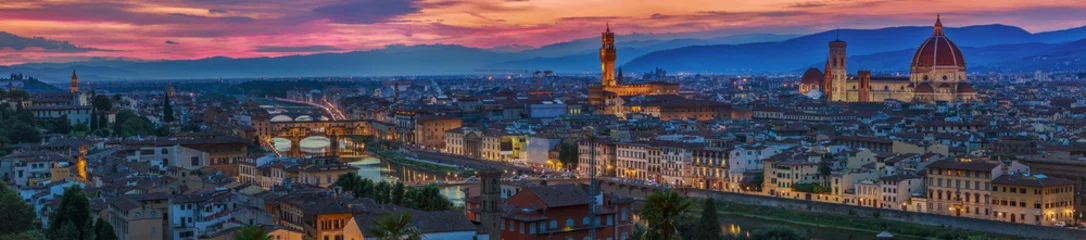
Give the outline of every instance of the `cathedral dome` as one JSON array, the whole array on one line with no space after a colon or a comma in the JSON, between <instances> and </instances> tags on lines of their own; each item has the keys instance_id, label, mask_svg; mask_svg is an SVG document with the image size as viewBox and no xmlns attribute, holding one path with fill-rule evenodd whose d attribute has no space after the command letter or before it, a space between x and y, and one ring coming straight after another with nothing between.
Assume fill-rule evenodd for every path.
<instances>
[{"instance_id":1,"label":"cathedral dome","mask_svg":"<svg viewBox=\"0 0 1086 240\"><path fill-rule=\"evenodd\" d=\"M964 82L959 82L958 85L957 89L958 93L975 93L975 89L972 87L970 83Z\"/></svg>"},{"instance_id":2,"label":"cathedral dome","mask_svg":"<svg viewBox=\"0 0 1086 240\"><path fill-rule=\"evenodd\" d=\"M819 69L815 68L810 68L801 76L801 84L816 85L821 85L824 81L825 76Z\"/></svg>"},{"instance_id":3,"label":"cathedral dome","mask_svg":"<svg viewBox=\"0 0 1086 240\"><path fill-rule=\"evenodd\" d=\"M947 66L965 68L966 64L959 48L948 38L943 33L941 21L937 18L932 36L923 42L917 49L912 60L911 67L915 68L920 67L925 67L927 68L941 66Z\"/></svg>"},{"instance_id":4,"label":"cathedral dome","mask_svg":"<svg viewBox=\"0 0 1086 240\"><path fill-rule=\"evenodd\" d=\"M915 93L934 93L934 89L933 88L929 83L925 82L918 85L914 90Z\"/></svg>"}]
</instances>

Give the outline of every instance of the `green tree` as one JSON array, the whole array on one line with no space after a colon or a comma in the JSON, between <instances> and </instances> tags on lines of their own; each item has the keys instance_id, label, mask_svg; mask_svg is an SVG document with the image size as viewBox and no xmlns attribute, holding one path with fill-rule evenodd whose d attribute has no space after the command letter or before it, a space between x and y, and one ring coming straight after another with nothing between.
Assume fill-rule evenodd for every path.
<instances>
[{"instance_id":1,"label":"green tree","mask_svg":"<svg viewBox=\"0 0 1086 240\"><path fill-rule=\"evenodd\" d=\"M369 198L373 197L374 189L374 183L372 180L368 179L362 179L356 187L356 192L357 190L356 196Z\"/></svg>"},{"instance_id":2,"label":"green tree","mask_svg":"<svg viewBox=\"0 0 1086 240\"><path fill-rule=\"evenodd\" d=\"M26 204L24 200L14 191L8 187L6 183L0 182L0 219L3 219L3 224L0 224L0 235L17 234L26 231L31 230L34 226L33 222L36 216L35 211L33 206Z\"/></svg>"},{"instance_id":3,"label":"green tree","mask_svg":"<svg viewBox=\"0 0 1086 240\"><path fill-rule=\"evenodd\" d=\"M234 232L233 237L234 240L268 240L272 238L264 228L262 227L250 225L247 225Z\"/></svg>"},{"instance_id":4,"label":"green tree","mask_svg":"<svg viewBox=\"0 0 1086 240\"><path fill-rule=\"evenodd\" d=\"M16 90L9 91L4 95L9 99L29 99L30 95L29 93L23 90L16 89Z\"/></svg>"},{"instance_id":5,"label":"green tree","mask_svg":"<svg viewBox=\"0 0 1086 240\"><path fill-rule=\"evenodd\" d=\"M822 179L822 185L825 186L829 186L829 180L832 173L832 170L830 162L824 158L823 160L819 162L818 171Z\"/></svg>"},{"instance_id":6,"label":"green tree","mask_svg":"<svg viewBox=\"0 0 1086 240\"><path fill-rule=\"evenodd\" d=\"M393 187L391 191L391 198L392 204L397 205L401 205L403 202L404 197L405 185L401 182L396 182Z\"/></svg>"},{"instance_id":7,"label":"green tree","mask_svg":"<svg viewBox=\"0 0 1086 240\"><path fill-rule=\"evenodd\" d=\"M117 240L118 238L113 229L113 227L108 221L104 221L104 220L100 218L96 220L94 225L95 237L96 240Z\"/></svg>"},{"instance_id":8,"label":"green tree","mask_svg":"<svg viewBox=\"0 0 1086 240\"><path fill-rule=\"evenodd\" d=\"M374 189L374 193L373 198L379 203L386 204L391 202L391 186L387 181L382 181L377 183Z\"/></svg>"},{"instance_id":9,"label":"green tree","mask_svg":"<svg viewBox=\"0 0 1086 240\"><path fill-rule=\"evenodd\" d=\"M97 116L97 121L98 125L97 129L104 129L108 128L108 121L105 113L99 113Z\"/></svg>"},{"instance_id":10,"label":"green tree","mask_svg":"<svg viewBox=\"0 0 1086 240\"><path fill-rule=\"evenodd\" d=\"M49 220L49 230L46 234L50 236L54 239L67 239L67 237L75 236L75 239L92 239L95 235L93 231L93 221L91 217L89 200L82 188L78 185L73 185L65 190L62 196L60 205L53 210Z\"/></svg>"},{"instance_id":11,"label":"green tree","mask_svg":"<svg viewBox=\"0 0 1086 240\"><path fill-rule=\"evenodd\" d=\"M722 231L720 224L717 217L718 213L716 209L716 202L710 198L706 198L703 203L701 216L695 223L691 239L719 239L721 235Z\"/></svg>"},{"instance_id":12,"label":"green tree","mask_svg":"<svg viewBox=\"0 0 1086 240\"><path fill-rule=\"evenodd\" d=\"M78 132L89 132L90 130L87 124L83 123L76 123L72 128L73 131Z\"/></svg>"},{"instance_id":13,"label":"green tree","mask_svg":"<svg viewBox=\"0 0 1086 240\"><path fill-rule=\"evenodd\" d=\"M97 109L93 108L92 109L89 126L90 128L90 130L94 130L98 129L99 125Z\"/></svg>"},{"instance_id":14,"label":"green tree","mask_svg":"<svg viewBox=\"0 0 1086 240\"><path fill-rule=\"evenodd\" d=\"M752 234L751 239L756 240L804 240L808 239L804 233L798 230L786 227L780 226L776 226L757 230Z\"/></svg>"},{"instance_id":15,"label":"green tree","mask_svg":"<svg viewBox=\"0 0 1086 240\"><path fill-rule=\"evenodd\" d=\"M94 109L99 110L103 112L107 112L111 111L113 107L112 102L112 100L108 97L104 95L95 95L92 99L92 105Z\"/></svg>"},{"instance_id":16,"label":"green tree","mask_svg":"<svg viewBox=\"0 0 1086 240\"><path fill-rule=\"evenodd\" d=\"M168 94L163 97L163 121L166 122L174 122L175 120L174 112L170 101L170 97Z\"/></svg>"},{"instance_id":17,"label":"green tree","mask_svg":"<svg viewBox=\"0 0 1086 240\"><path fill-rule=\"evenodd\" d=\"M422 234L418 229L411 225L411 212L403 212L405 213L393 214L378 219L374 221L374 227L368 230L369 235L379 240L422 240Z\"/></svg>"},{"instance_id":18,"label":"green tree","mask_svg":"<svg viewBox=\"0 0 1086 240\"><path fill-rule=\"evenodd\" d=\"M54 231L50 239L59 240L76 240L91 239L82 237L84 233L78 229L72 221L65 221L58 229ZM89 234L88 237L92 237Z\"/></svg>"},{"instance_id":19,"label":"green tree","mask_svg":"<svg viewBox=\"0 0 1086 240\"><path fill-rule=\"evenodd\" d=\"M357 198L358 196L356 192L357 187L360 183L360 178L356 172L350 172L343 174L341 174L333 184L334 185L339 186L345 191L354 193Z\"/></svg>"},{"instance_id":20,"label":"green tree","mask_svg":"<svg viewBox=\"0 0 1086 240\"><path fill-rule=\"evenodd\" d=\"M559 160L563 165L567 169L575 169L577 165L578 159L578 147L576 144L568 143L563 143L559 151Z\"/></svg>"},{"instance_id":21,"label":"green tree","mask_svg":"<svg viewBox=\"0 0 1086 240\"><path fill-rule=\"evenodd\" d=\"M425 211L434 211L451 210L453 206L452 202L442 194L440 189L435 184L429 184L425 186L409 188L405 194L404 205L407 207L413 208Z\"/></svg>"},{"instance_id":22,"label":"green tree","mask_svg":"<svg viewBox=\"0 0 1086 240\"><path fill-rule=\"evenodd\" d=\"M676 226L680 223L683 213L688 211L692 206L691 202L673 190L656 190L646 197L646 202L641 214L641 218L645 222L647 229L645 239L674 239L681 238L681 234Z\"/></svg>"},{"instance_id":23,"label":"green tree","mask_svg":"<svg viewBox=\"0 0 1086 240\"><path fill-rule=\"evenodd\" d=\"M9 125L10 127L7 132L7 137L9 141L14 143L27 142L35 142L39 141L41 137L41 133L39 129L34 127L30 124L23 121L15 121L14 123Z\"/></svg>"},{"instance_id":24,"label":"green tree","mask_svg":"<svg viewBox=\"0 0 1086 240\"><path fill-rule=\"evenodd\" d=\"M48 240L47 236L39 230L31 230L15 234L0 235L0 239L7 240Z\"/></svg>"}]
</instances>

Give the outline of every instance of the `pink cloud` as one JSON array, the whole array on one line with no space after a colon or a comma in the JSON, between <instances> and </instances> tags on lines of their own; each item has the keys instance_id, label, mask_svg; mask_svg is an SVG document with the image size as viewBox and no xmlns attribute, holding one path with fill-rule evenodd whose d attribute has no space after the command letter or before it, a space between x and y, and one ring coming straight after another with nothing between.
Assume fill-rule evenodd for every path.
<instances>
[{"instance_id":1,"label":"pink cloud","mask_svg":"<svg viewBox=\"0 0 1086 240\"><path fill-rule=\"evenodd\" d=\"M149 1L127 0L99 1L87 0L59 3L24 0L1 0L8 6L0 9L0 30L23 36L42 36L49 39L65 40L78 47L123 50L115 52L100 51L47 53L43 51L3 50L0 64L82 58L93 56L120 57L142 59L186 59L218 56L239 57L281 56L301 53L338 52L379 48L392 44L455 44L485 48L515 44L519 45L538 46L598 35L604 23L610 22L617 33L690 33L691 37L751 33L806 33L838 27L871 28L904 25L928 25L935 13L943 12L949 26L999 23L1020 26L1034 32L1075 27L1085 24L1079 17L1086 14L1086 6L1077 1L958 0L954 1L885 0L837 1L804 0L786 1L717 1L685 3L679 0L663 2L655 0L616 0L612 3L484 0L320 0L310 1L276 0L261 1L225 0Z\"/></svg>"}]
</instances>

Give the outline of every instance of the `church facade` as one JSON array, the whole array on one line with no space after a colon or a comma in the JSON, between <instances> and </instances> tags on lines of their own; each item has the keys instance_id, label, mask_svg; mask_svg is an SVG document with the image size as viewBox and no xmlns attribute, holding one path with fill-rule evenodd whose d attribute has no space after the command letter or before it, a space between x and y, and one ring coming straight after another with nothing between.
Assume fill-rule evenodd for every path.
<instances>
[{"instance_id":1,"label":"church facade","mask_svg":"<svg viewBox=\"0 0 1086 240\"><path fill-rule=\"evenodd\" d=\"M801 93L806 94L812 90L822 91L822 96L833 102L881 102L889 100L908 102L923 102L930 103L940 101L974 101L977 93L967 78L966 63L960 50L943 32L941 20L937 18L932 35L919 46L911 60L909 77L872 76L870 71L859 71L855 76L846 76L846 43L838 39L829 43L830 50L826 65L824 77L817 77L818 69L809 69L801 78L799 89Z\"/></svg>"},{"instance_id":2,"label":"church facade","mask_svg":"<svg viewBox=\"0 0 1086 240\"><path fill-rule=\"evenodd\" d=\"M73 70L70 87L68 93L39 93L31 95L31 106L27 106L27 110L31 111L35 117L42 118L66 118L69 123L74 125L78 123L89 124L92 112L88 94L79 91L79 83L75 71Z\"/></svg>"}]
</instances>

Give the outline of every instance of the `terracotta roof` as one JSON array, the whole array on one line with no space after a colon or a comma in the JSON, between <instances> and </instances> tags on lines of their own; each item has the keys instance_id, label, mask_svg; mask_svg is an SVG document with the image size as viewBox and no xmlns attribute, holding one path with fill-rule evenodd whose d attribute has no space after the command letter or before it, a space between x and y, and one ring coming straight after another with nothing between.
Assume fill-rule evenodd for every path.
<instances>
[{"instance_id":1,"label":"terracotta roof","mask_svg":"<svg viewBox=\"0 0 1086 240\"><path fill-rule=\"evenodd\" d=\"M810 84L821 85L824 80L825 76L819 69L815 68L810 68L802 75L800 83L803 84Z\"/></svg>"},{"instance_id":2,"label":"terracotta roof","mask_svg":"<svg viewBox=\"0 0 1086 240\"><path fill-rule=\"evenodd\" d=\"M571 184L559 184L561 185L545 186L532 186L527 188L526 190L530 191L542 201L546 204L548 208L570 206L585 204L588 204L589 196L581 187Z\"/></svg>"},{"instance_id":3,"label":"terracotta roof","mask_svg":"<svg viewBox=\"0 0 1086 240\"><path fill-rule=\"evenodd\" d=\"M1040 187L1040 188L1057 186L1074 185L1074 182L1069 180L1057 178L1045 177L1030 176L1009 174L1005 174L997 178L992 181L993 184L1022 186L1035 187Z\"/></svg>"},{"instance_id":4,"label":"terracotta roof","mask_svg":"<svg viewBox=\"0 0 1086 240\"><path fill-rule=\"evenodd\" d=\"M928 166L928 168L936 168L945 169L960 170L979 171L983 171L988 172L999 166L999 164L986 162L962 162L954 160L941 160L933 163Z\"/></svg>"}]
</instances>

